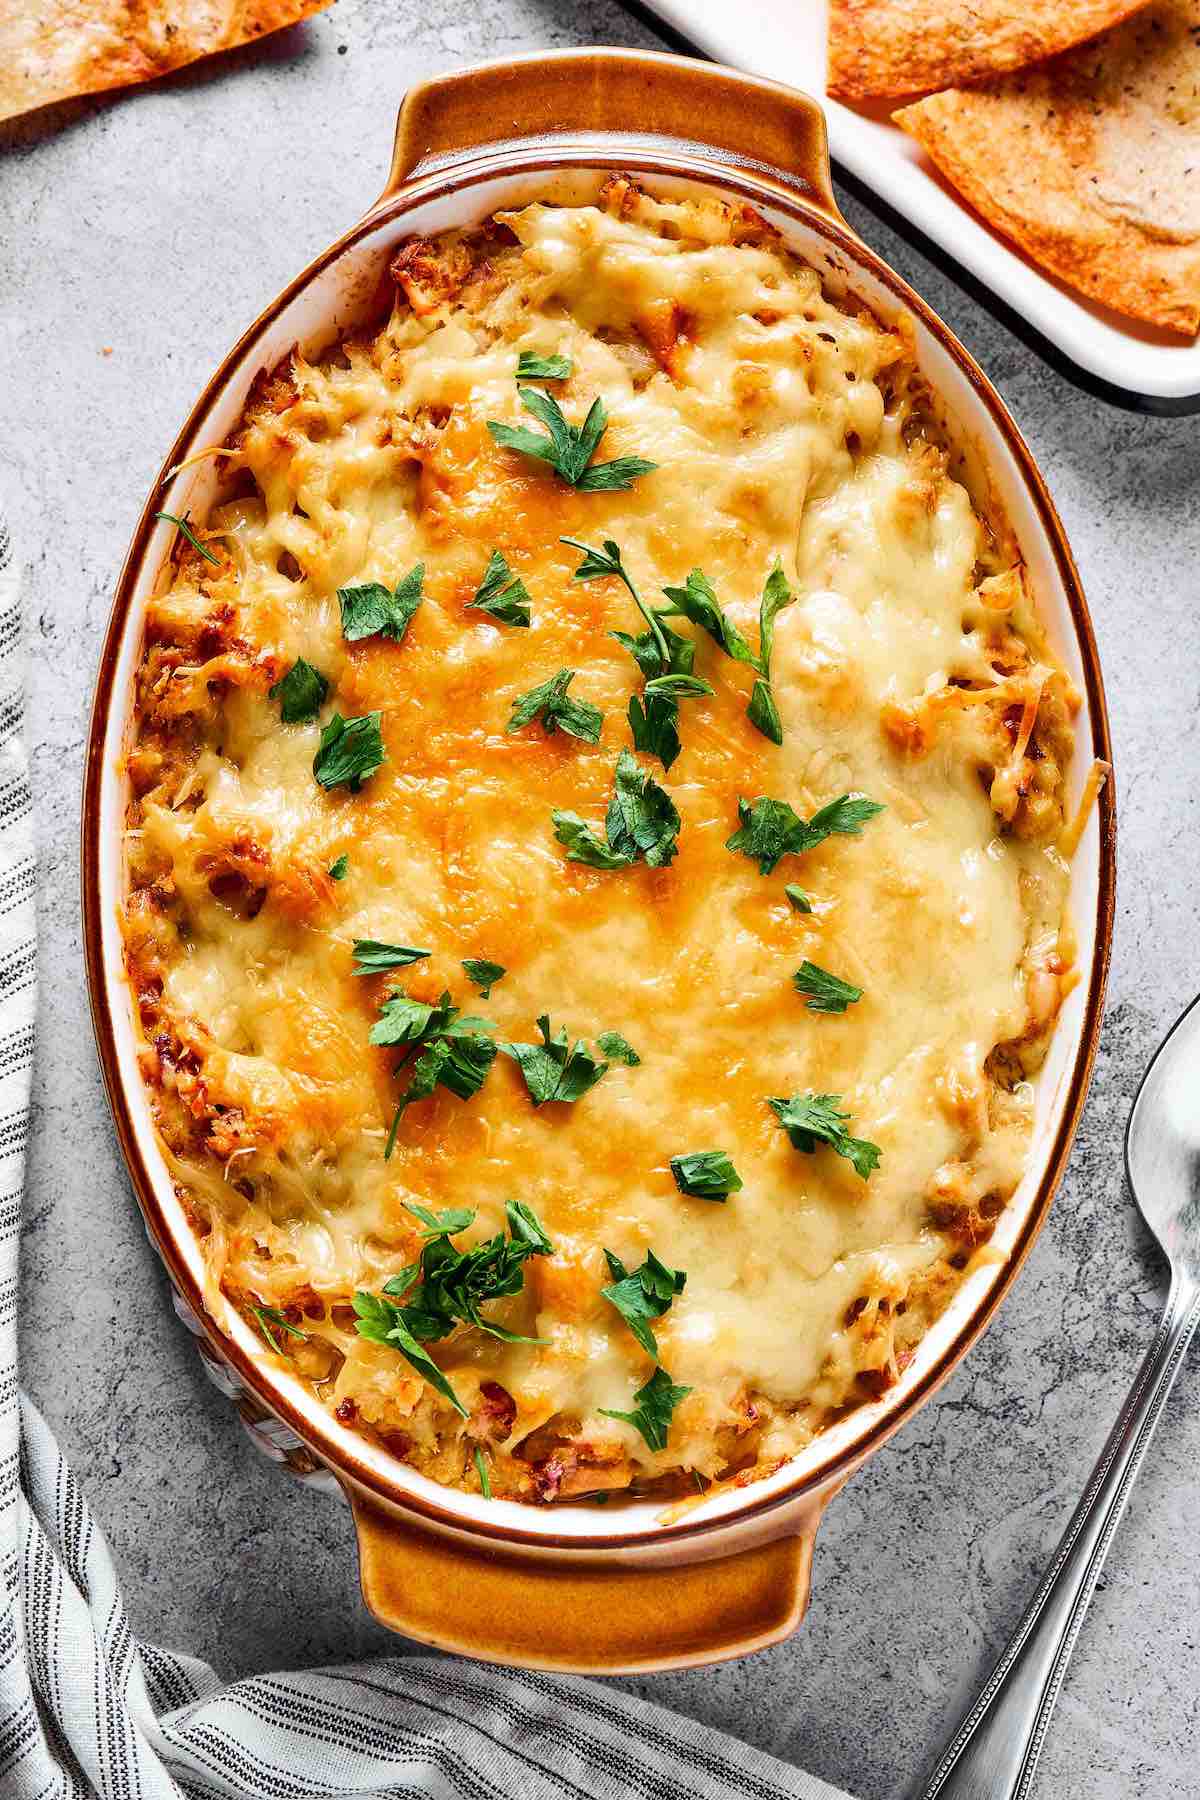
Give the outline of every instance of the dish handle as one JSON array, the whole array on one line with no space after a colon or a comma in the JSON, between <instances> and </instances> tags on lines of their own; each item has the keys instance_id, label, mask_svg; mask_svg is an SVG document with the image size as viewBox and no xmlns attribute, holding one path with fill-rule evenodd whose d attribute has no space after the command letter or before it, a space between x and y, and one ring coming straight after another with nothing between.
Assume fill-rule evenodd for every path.
<instances>
[{"instance_id":1,"label":"dish handle","mask_svg":"<svg viewBox=\"0 0 1200 1800\"><path fill-rule=\"evenodd\" d=\"M668 54L614 49L583 49L512 57L433 77L408 91L400 106L391 171L375 211L417 177L452 163L501 161L518 146L552 149L556 140L619 133L622 157L636 163L638 149L652 151L655 144L691 154L726 169L743 167L795 197L800 197L847 230L832 191L825 119L819 104L796 89L697 60Z\"/></svg>"},{"instance_id":2,"label":"dish handle","mask_svg":"<svg viewBox=\"0 0 1200 1800\"><path fill-rule=\"evenodd\" d=\"M433 1531L399 1517L348 1486L357 1533L363 1596L369 1611L385 1627L431 1646L479 1660L535 1669L594 1674L660 1671L713 1662L763 1648L788 1636L800 1622L807 1605L815 1533L827 1496L818 1496L803 1515L789 1519L790 1534L704 1562L646 1565L620 1550L567 1554L556 1549L525 1555Z\"/></svg>"}]
</instances>

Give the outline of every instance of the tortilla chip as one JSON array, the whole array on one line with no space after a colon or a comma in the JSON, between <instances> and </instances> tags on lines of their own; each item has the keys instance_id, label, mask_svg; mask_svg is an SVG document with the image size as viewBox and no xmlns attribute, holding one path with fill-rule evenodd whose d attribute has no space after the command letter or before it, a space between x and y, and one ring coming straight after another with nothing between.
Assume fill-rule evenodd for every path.
<instances>
[{"instance_id":1,"label":"tortilla chip","mask_svg":"<svg viewBox=\"0 0 1200 1800\"><path fill-rule=\"evenodd\" d=\"M1085 41L1133 14L1146 0L1044 0L1040 6L1025 0L829 0L828 93L842 98L899 97L967 83L1021 68Z\"/></svg>"},{"instance_id":2,"label":"tortilla chip","mask_svg":"<svg viewBox=\"0 0 1200 1800\"><path fill-rule=\"evenodd\" d=\"M1063 281L1110 308L1179 333L1195 335L1200 325L1200 0L1154 0L1154 4L1100 40L1059 57L1042 68L976 88L940 93L895 113L895 120L921 143L940 170L985 219Z\"/></svg>"},{"instance_id":3,"label":"tortilla chip","mask_svg":"<svg viewBox=\"0 0 1200 1800\"><path fill-rule=\"evenodd\" d=\"M332 0L11 0L0 9L0 121L73 96L151 80L201 57L245 43L323 10Z\"/></svg>"}]
</instances>

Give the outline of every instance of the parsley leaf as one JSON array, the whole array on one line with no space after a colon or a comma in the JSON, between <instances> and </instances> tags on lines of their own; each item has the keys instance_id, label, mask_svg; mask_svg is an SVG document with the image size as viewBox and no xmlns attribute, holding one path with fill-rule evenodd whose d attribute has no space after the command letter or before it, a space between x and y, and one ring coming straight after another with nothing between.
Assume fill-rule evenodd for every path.
<instances>
[{"instance_id":1,"label":"parsley leaf","mask_svg":"<svg viewBox=\"0 0 1200 1800\"><path fill-rule=\"evenodd\" d=\"M628 716L635 749L657 756L665 769L669 769L678 755L681 747L678 731L679 698L713 694L710 683L689 673L669 673L648 679L644 691L644 700L635 695L630 698Z\"/></svg>"},{"instance_id":2,"label":"parsley leaf","mask_svg":"<svg viewBox=\"0 0 1200 1800\"><path fill-rule=\"evenodd\" d=\"M678 730L679 709L677 700L667 695L651 695L648 691L645 700L636 695L631 696L627 712L634 748L638 751L658 758L665 770L669 770L682 748Z\"/></svg>"},{"instance_id":3,"label":"parsley leaf","mask_svg":"<svg viewBox=\"0 0 1200 1800\"><path fill-rule=\"evenodd\" d=\"M469 1415L467 1409L458 1398L448 1379L430 1355L416 1339L406 1323L401 1309L382 1296L375 1296L360 1290L354 1294L352 1303L356 1316L356 1329L364 1338L397 1349L417 1372L448 1400L458 1413L466 1419Z\"/></svg>"},{"instance_id":4,"label":"parsley leaf","mask_svg":"<svg viewBox=\"0 0 1200 1800\"><path fill-rule=\"evenodd\" d=\"M181 518L164 511L155 512L155 518L173 524L182 535L202 557L210 563L219 566L220 559L196 537L190 525L186 514Z\"/></svg>"},{"instance_id":5,"label":"parsley leaf","mask_svg":"<svg viewBox=\"0 0 1200 1800\"><path fill-rule=\"evenodd\" d=\"M568 1049L568 1034L564 1026L551 1038L549 1016L543 1013L536 1021L543 1040L541 1045L522 1043L501 1043L499 1049L518 1064L534 1107L550 1102L575 1102L603 1078L611 1065L592 1056L583 1040L577 1040L573 1048Z\"/></svg>"},{"instance_id":6,"label":"parsley leaf","mask_svg":"<svg viewBox=\"0 0 1200 1800\"><path fill-rule=\"evenodd\" d=\"M451 1235L473 1221L474 1213L456 1211L437 1215L415 1205L408 1208L425 1222L431 1222L418 1262L387 1283L381 1296L356 1292L353 1303L360 1335L395 1348L466 1418L467 1413L442 1371L422 1345L449 1336L459 1324L467 1324L505 1342L537 1342L483 1316L479 1309L486 1302L520 1293L524 1285L524 1264L531 1255L551 1255L553 1247L530 1208L511 1200L506 1206L507 1240L502 1232L466 1251L459 1251L450 1241Z\"/></svg>"},{"instance_id":7,"label":"parsley leaf","mask_svg":"<svg viewBox=\"0 0 1200 1800\"><path fill-rule=\"evenodd\" d=\"M656 1367L649 1381L634 1394L635 1411L627 1412L606 1408L598 1409L602 1414L628 1423L637 1428L652 1451L660 1451L666 1448L673 1412L684 1397L692 1391L690 1387L675 1385L664 1369Z\"/></svg>"},{"instance_id":8,"label":"parsley leaf","mask_svg":"<svg viewBox=\"0 0 1200 1800\"><path fill-rule=\"evenodd\" d=\"M343 636L351 642L382 634L398 643L404 638L407 628L423 599L424 564L418 563L397 585L393 592L379 582L338 589Z\"/></svg>"},{"instance_id":9,"label":"parsley leaf","mask_svg":"<svg viewBox=\"0 0 1200 1800\"><path fill-rule=\"evenodd\" d=\"M516 380L564 380L570 377L572 370L571 358L561 354L543 355L533 351L523 350L519 353L516 370Z\"/></svg>"},{"instance_id":10,"label":"parsley leaf","mask_svg":"<svg viewBox=\"0 0 1200 1800\"><path fill-rule=\"evenodd\" d=\"M596 1039L598 1047L613 1061L619 1061L630 1067L640 1066L641 1058L624 1037L616 1031L606 1031L599 1034Z\"/></svg>"},{"instance_id":11,"label":"parsley leaf","mask_svg":"<svg viewBox=\"0 0 1200 1800\"><path fill-rule=\"evenodd\" d=\"M648 1249L643 1266L631 1273L616 1254L606 1248L605 1255L614 1283L601 1289L601 1293L622 1315L639 1344L651 1356L657 1359L659 1346L649 1321L662 1317L686 1285L686 1272L669 1268Z\"/></svg>"},{"instance_id":12,"label":"parsley leaf","mask_svg":"<svg viewBox=\"0 0 1200 1800\"><path fill-rule=\"evenodd\" d=\"M683 587L664 586L663 592L674 605L665 612L683 615L707 632L722 650L736 661L757 667L757 659L744 637L720 605L710 582L700 568L694 568L689 574Z\"/></svg>"},{"instance_id":13,"label":"parsley leaf","mask_svg":"<svg viewBox=\"0 0 1200 1800\"><path fill-rule=\"evenodd\" d=\"M837 977L806 959L793 977L793 982L799 994L812 996L807 1000L807 1010L823 1013L843 1014L849 1005L862 999L863 990Z\"/></svg>"},{"instance_id":14,"label":"parsley leaf","mask_svg":"<svg viewBox=\"0 0 1200 1800\"><path fill-rule=\"evenodd\" d=\"M762 676L769 680L771 659L773 650L775 622L779 613L794 602L796 597L789 587L778 560L767 577L760 603L760 646L757 666Z\"/></svg>"},{"instance_id":15,"label":"parsley leaf","mask_svg":"<svg viewBox=\"0 0 1200 1800\"><path fill-rule=\"evenodd\" d=\"M860 795L844 795L820 809L809 821L802 820L787 802L761 796L752 803L739 799L738 808L740 827L726 842L726 848L759 861L760 874L771 874L784 855L805 853L834 834L860 836L862 824L883 810L882 806Z\"/></svg>"},{"instance_id":16,"label":"parsley leaf","mask_svg":"<svg viewBox=\"0 0 1200 1800\"><path fill-rule=\"evenodd\" d=\"M610 635L627 650L648 682L665 674L691 674L694 665L695 645L693 640L675 632L656 615L657 631L648 631L636 637L621 631L613 631ZM663 656L664 650L664 646L668 665L664 667Z\"/></svg>"},{"instance_id":17,"label":"parsley leaf","mask_svg":"<svg viewBox=\"0 0 1200 1800\"><path fill-rule=\"evenodd\" d=\"M469 1228L477 1215L474 1209L447 1209L439 1214L419 1203L412 1201L404 1203L405 1209L414 1215L426 1228L425 1237L454 1235ZM385 1285L385 1293L394 1291L391 1282ZM406 1291L410 1281L402 1291Z\"/></svg>"},{"instance_id":18,"label":"parsley leaf","mask_svg":"<svg viewBox=\"0 0 1200 1800\"><path fill-rule=\"evenodd\" d=\"M819 1143L826 1143L841 1156L850 1161L861 1178L865 1181L879 1165L882 1155L880 1148L870 1141L853 1137L845 1130L851 1116L838 1110L839 1095L810 1093L786 1099L779 1097L767 1099L795 1149L812 1154Z\"/></svg>"},{"instance_id":19,"label":"parsley leaf","mask_svg":"<svg viewBox=\"0 0 1200 1800\"><path fill-rule=\"evenodd\" d=\"M322 787L329 790L339 785L346 785L356 794L365 780L379 769L387 759L380 730L381 713L377 711L348 720L336 712L322 730L320 742L313 764L314 777Z\"/></svg>"},{"instance_id":20,"label":"parsley leaf","mask_svg":"<svg viewBox=\"0 0 1200 1800\"><path fill-rule=\"evenodd\" d=\"M814 814L807 825L814 844L834 834L860 837L862 825L884 810L883 806L860 794L852 795L846 794L827 804Z\"/></svg>"},{"instance_id":21,"label":"parsley leaf","mask_svg":"<svg viewBox=\"0 0 1200 1800\"><path fill-rule=\"evenodd\" d=\"M553 1246L532 1209L526 1204L518 1200L509 1200L506 1204L506 1216L510 1237L517 1243L527 1244L529 1254L553 1254Z\"/></svg>"},{"instance_id":22,"label":"parsley leaf","mask_svg":"<svg viewBox=\"0 0 1200 1800\"><path fill-rule=\"evenodd\" d=\"M419 1001L397 989L384 1000L377 1020L369 1034L369 1043L380 1046L405 1048L406 1054L397 1067L397 1074L418 1051L409 1084L398 1102L384 1150L385 1161L391 1158L404 1110L415 1101L430 1097L439 1084L463 1100L473 1097L483 1085L497 1054L497 1046L484 1034L495 1029L489 1020L461 1014L446 991L435 1004Z\"/></svg>"},{"instance_id":23,"label":"parsley leaf","mask_svg":"<svg viewBox=\"0 0 1200 1800\"><path fill-rule=\"evenodd\" d=\"M546 682L530 690L512 704L512 716L506 728L509 734L519 731L540 715L544 731L550 736L557 728L572 736L594 744L598 742L604 714L591 703L571 698L566 691L576 674L572 669L562 669Z\"/></svg>"},{"instance_id":24,"label":"parsley leaf","mask_svg":"<svg viewBox=\"0 0 1200 1800\"><path fill-rule=\"evenodd\" d=\"M656 676L647 681L645 691L649 697L668 696L672 697L711 696L716 691L706 680L691 673L672 672L660 676Z\"/></svg>"},{"instance_id":25,"label":"parsley leaf","mask_svg":"<svg viewBox=\"0 0 1200 1800\"><path fill-rule=\"evenodd\" d=\"M712 692L710 685L693 676L694 645L665 625L658 614L645 606L623 563L620 547L612 540L604 540L601 550L566 536L561 541L583 552L584 559L574 574L578 580L614 577L623 582L646 622L648 631L637 638L620 631L611 634L630 652L646 680L645 698L632 697L627 711L635 749L656 756L668 770L679 754L678 697Z\"/></svg>"},{"instance_id":26,"label":"parsley leaf","mask_svg":"<svg viewBox=\"0 0 1200 1800\"><path fill-rule=\"evenodd\" d=\"M396 1047L417 1043L423 1037L437 1031L450 1021L456 1010L449 1005L449 994L444 994L441 1002L436 1005L415 1000L399 989L388 995L382 1004L379 1017L369 1033L369 1042L376 1046Z\"/></svg>"},{"instance_id":27,"label":"parsley leaf","mask_svg":"<svg viewBox=\"0 0 1200 1800\"><path fill-rule=\"evenodd\" d=\"M307 723L315 718L328 693L328 683L325 677L303 658L298 658L286 675L272 685L268 691L268 698L279 700L282 723Z\"/></svg>"},{"instance_id":28,"label":"parsley leaf","mask_svg":"<svg viewBox=\"0 0 1200 1800\"><path fill-rule=\"evenodd\" d=\"M571 811L555 809L552 814L556 839L568 849L568 860L583 863L593 868L611 870L628 866L632 858L608 845L587 822Z\"/></svg>"},{"instance_id":29,"label":"parsley leaf","mask_svg":"<svg viewBox=\"0 0 1200 1800\"><path fill-rule=\"evenodd\" d=\"M601 869L612 869L627 866L641 857L650 867L668 866L676 854L680 817L667 792L641 769L630 752L623 750L618 760L613 789L606 815L606 842L576 813L555 809L552 814L556 838L568 849L568 859Z\"/></svg>"},{"instance_id":30,"label":"parsley leaf","mask_svg":"<svg viewBox=\"0 0 1200 1800\"><path fill-rule=\"evenodd\" d=\"M618 759L613 790L606 816L606 835L613 850L632 862L640 855L650 867L667 866L676 855L680 816L667 792L639 767L634 757L627 751L622 751Z\"/></svg>"},{"instance_id":31,"label":"parsley leaf","mask_svg":"<svg viewBox=\"0 0 1200 1800\"><path fill-rule=\"evenodd\" d=\"M353 945L354 973L361 975L375 974L411 964L429 957L431 952L374 940L355 939Z\"/></svg>"},{"instance_id":32,"label":"parsley leaf","mask_svg":"<svg viewBox=\"0 0 1200 1800\"><path fill-rule=\"evenodd\" d=\"M757 656L720 604L709 580L698 567L690 572L684 587L665 587L663 591L674 604L663 612L682 614L706 631L727 655L756 669L756 677L746 714L755 728L777 745L783 742L782 725L769 679L776 617L794 598L778 561L767 577L760 604L760 636Z\"/></svg>"},{"instance_id":33,"label":"parsley leaf","mask_svg":"<svg viewBox=\"0 0 1200 1800\"><path fill-rule=\"evenodd\" d=\"M514 575L501 551L495 549L492 553L479 586L472 601L467 603L468 608L484 611L498 622L516 627L529 627L531 622L529 594L523 582Z\"/></svg>"},{"instance_id":34,"label":"parsley leaf","mask_svg":"<svg viewBox=\"0 0 1200 1800\"><path fill-rule=\"evenodd\" d=\"M719 1150L688 1153L670 1158L670 1167L677 1186L683 1194L723 1203L731 1192L742 1190L743 1183L728 1155Z\"/></svg>"},{"instance_id":35,"label":"parsley leaf","mask_svg":"<svg viewBox=\"0 0 1200 1800\"><path fill-rule=\"evenodd\" d=\"M493 1496L487 1466L480 1447L476 1446L473 1451L473 1461L480 1484L481 1493L484 1498L490 1500Z\"/></svg>"},{"instance_id":36,"label":"parsley leaf","mask_svg":"<svg viewBox=\"0 0 1200 1800\"><path fill-rule=\"evenodd\" d=\"M810 914L812 910L812 904L806 893L797 884L785 884L784 892L794 910L803 914Z\"/></svg>"},{"instance_id":37,"label":"parsley leaf","mask_svg":"<svg viewBox=\"0 0 1200 1800\"><path fill-rule=\"evenodd\" d=\"M559 541L583 553L583 560L575 571L574 580L588 580L612 577L620 580L627 589L645 620L658 657L657 666L648 670L638 657L639 664L648 675L668 673L673 667L666 630L655 613L645 606L624 565L620 548L614 540L606 539L599 550L579 540L564 536ZM623 635L613 633L632 650L634 642ZM692 667L689 659L686 670Z\"/></svg>"},{"instance_id":38,"label":"parsley leaf","mask_svg":"<svg viewBox=\"0 0 1200 1800\"><path fill-rule=\"evenodd\" d=\"M539 389L519 386L518 393L522 406L546 427L548 435L537 434L524 427L512 427L497 421L487 421L487 430L498 445L548 463L566 484L581 491L626 490L641 476L653 471L658 465L638 457L623 457L600 465L591 462L609 420L603 401L595 398L581 426L570 425L554 397Z\"/></svg>"},{"instance_id":39,"label":"parsley leaf","mask_svg":"<svg viewBox=\"0 0 1200 1800\"><path fill-rule=\"evenodd\" d=\"M348 854L343 853L333 862L328 871L329 878L338 883L345 878L348 872L349 864Z\"/></svg>"},{"instance_id":40,"label":"parsley leaf","mask_svg":"<svg viewBox=\"0 0 1200 1800\"><path fill-rule=\"evenodd\" d=\"M746 711L748 718L758 731L778 746L783 742L782 723L771 685L761 676L755 680Z\"/></svg>"},{"instance_id":41,"label":"parsley leaf","mask_svg":"<svg viewBox=\"0 0 1200 1800\"><path fill-rule=\"evenodd\" d=\"M486 1000L490 997L491 988L503 978L507 971L503 965L481 959L463 959L462 966L468 977L480 989L481 997Z\"/></svg>"},{"instance_id":42,"label":"parsley leaf","mask_svg":"<svg viewBox=\"0 0 1200 1800\"><path fill-rule=\"evenodd\" d=\"M283 1355L284 1351L275 1336L273 1328L283 1331L302 1341L308 1341L309 1334L292 1324L280 1310L275 1307L251 1305L249 1309L255 1318L264 1338L272 1350L279 1355Z\"/></svg>"},{"instance_id":43,"label":"parsley leaf","mask_svg":"<svg viewBox=\"0 0 1200 1800\"><path fill-rule=\"evenodd\" d=\"M668 770L680 752L678 699L682 695L713 692L710 686L693 677L695 642L675 632L655 613L651 629L637 637L617 630L610 634L628 650L646 681L644 696L631 696L627 714L635 749L657 757ZM644 617L651 618L635 593Z\"/></svg>"}]
</instances>

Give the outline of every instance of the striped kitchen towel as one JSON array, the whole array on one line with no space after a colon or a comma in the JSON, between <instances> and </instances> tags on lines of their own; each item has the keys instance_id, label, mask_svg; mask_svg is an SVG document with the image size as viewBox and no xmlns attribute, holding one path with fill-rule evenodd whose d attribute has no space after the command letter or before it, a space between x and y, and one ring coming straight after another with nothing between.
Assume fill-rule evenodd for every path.
<instances>
[{"instance_id":1,"label":"striped kitchen towel","mask_svg":"<svg viewBox=\"0 0 1200 1800\"><path fill-rule=\"evenodd\" d=\"M36 998L33 822L22 727L22 630L17 578L6 534L0 526L0 1564L0 1794L7 1800L159 1800L220 1795L236 1800L349 1800L353 1796L425 1796L437 1800L846 1800L818 1780L699 1724L596 1683L488 1668L440 1656L386 1659L348 1667L255 1676L226 1687L202 1661L133 1639L107 1544L45 1421L18 1389L16 1329L18 1245Z\"/></svg>"}]
</instances>

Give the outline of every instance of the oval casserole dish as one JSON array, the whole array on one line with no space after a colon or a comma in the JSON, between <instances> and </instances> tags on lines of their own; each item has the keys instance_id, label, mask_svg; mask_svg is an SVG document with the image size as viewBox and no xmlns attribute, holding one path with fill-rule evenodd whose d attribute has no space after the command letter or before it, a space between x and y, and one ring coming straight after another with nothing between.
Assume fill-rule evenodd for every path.
<instances>
[{"instance_id":1,"label":"oval casserole dish","mask_svg":"<svg viewBox=\"0 0 1200 1800\"><path fill-rule=\"evenodd\" d=\"M1053 648L1081 695L1069 804L1078 805L1092 760L1111 761L1101 675L1087 609L1064 533L1036 465L994 388L940 319L845 225L832 195L823 118L816 104L788 89L680 58L597 49L519 58L432 80L405 97L388 186L365 218L302 273L249 329L211 380L164 463L163 481L147 500L119 583L101 661L87 754L83 815L83 901L87 970L103 1075L144 1219L207 1359L266 1449L301 1472L338 1480L354 1511L366 1602L382 1622L415 1638L468 1656L540 1668L603 1672L669 1669L731 1657L776 1642L795 1628L806 1606L814 1534L825 1504L853 1471L939 1386L988 1323L1040 1229L1070 1150L1096 1048L1113 918L1115 864L1113 783L1103 785L1074 855L1070 903L1080 980L1067 1000L1037 1085L1036 1119L1029 1165L991 1240L997 1257L969 1274L895 1386L835 1424L772 1476L664 1517L661 1501L642 1500L606 1510L566 1501L544 1511L438 1486L338 1422L303 1383L286 1373L211 1283L160 1150L141 1076L120 929L126 749L145 607L172 541L156 510L203 517L216 491L211 459L167 476L197 449L225 441L256 379L298 344L310 358L374 314L390 258L405 239L461 227L533 199L590 199L606 172L629 172L653 194L684 195L707 189L750 202L819 273L829 292L860 297L882 322L911 318L919 363L954 439L1012 529Z\"/></svg>"}]
</instances>

